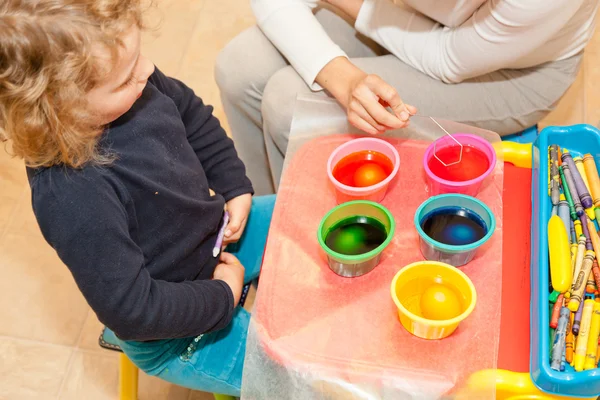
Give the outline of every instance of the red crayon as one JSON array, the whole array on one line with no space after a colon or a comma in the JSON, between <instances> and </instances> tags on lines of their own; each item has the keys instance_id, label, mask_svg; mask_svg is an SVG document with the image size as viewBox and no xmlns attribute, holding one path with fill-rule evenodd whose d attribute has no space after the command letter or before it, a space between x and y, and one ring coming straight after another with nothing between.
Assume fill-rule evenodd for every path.
<instances>
[{"instance_id":1,"label":"red crayon","mask_svg":"<svg viewBox=\"0 0 600 400\"><path fill-rule=\"evenodd\" d=\"M554 305L550 323L550 327L554 329L556 329L558 325L558 321L560 313L560 310L563 305L563 301L564 295L560 294L555 304Z\"/></svg>"}]
</instances>

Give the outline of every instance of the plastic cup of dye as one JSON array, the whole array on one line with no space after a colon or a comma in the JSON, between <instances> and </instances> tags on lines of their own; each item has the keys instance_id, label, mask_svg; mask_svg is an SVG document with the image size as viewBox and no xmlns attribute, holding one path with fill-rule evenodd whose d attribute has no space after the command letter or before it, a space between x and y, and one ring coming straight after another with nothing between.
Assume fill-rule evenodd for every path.
<instances>
[{"instance_id":1,"label":"plastic cup of dye","mask_svg":"<svg viewBox=\"0 0 600 400\"><path fill-rule=\"evenodd\" d=\"M328 212L321 221L317 234L319 243L327 256L329 268L338 275L345 277L355 277L363 275L371 271L378 265L383 251L389 244L393 237L395 229L395 222L389 210L377 203L363 200L359 200L345 203L337 206ZM369 251L357 254L350 252L343 252L339 249L334 248L329 241L329 235L340 227L348 228L350 223L355 221L368 224L370 222L377 225L383 234L378 242L369 247ZM354 247L352 231L354 225L343 233L351 233L349 237L345 238L339 235L335 239L346 243L350 242L350 247Z\"/></svg>"},{"instance_id":2,"label":"plastic cup of dye","mask_svg":"<svg viewBox=\"0 0 600 400\"><path fill-rule=\"evenodd\" d=\"M442 339L449 336L458 328L459 324L471 314L476 304L477 298L475 287L466 274L450 265L440 262L427 261L417 262L406 266L396 273L391 284L391 296L398 309L398 316L401 324L408 332L420 338L433 340ZM426 308L433 307L442 312L440 316L444 317L444 312L450 318L428 318ZM437 291L438 286L442 289Z\"/></svg>"},{"instance_id":3,"label":"plastic cup of dye","mask_svg":"<svg viewBox=\"0 0 600 400\"><path fill-rule=\"evenodd\" d=\"M430 196L448 193L457 193L472 196L477 195L485 179L494 170L496 162L496 153L491 143L481 137L470 134L459 133L451 135L456 141L447 136L437 140L426 149L423 161ZM438 163L435 169L444 172L442 176L438 176L432 169L433 163ZM458 141L462 146L462 159L458 162L461 147L455 142ZM449 179L456 172L454 180ZM443 160L443 165L438 159ZM444 155L447 152L453 153Z\"/></svg>"},{"instance_id":4,"label":"plastic cup of dye","mask_svg":"<svg viewBox=\"0 0 600 400\"><path fill-rule=\"evenodd\" d=\"M381 202L385 196L390 182L394 179L398 172L400 163L400 158L398 153L394 146L384 140L375 138L359 138L348 141L334 150L328 159L327 168L328 177L333 184L335 189L336 200L338 204L355 200L365 200L377 202ZM354 153L362 152L365 151L372 151L380 153L388 158L392 165L392 170L385 179L373 185L361 187L350 186L339 181L334 177L334 171L338 163L346 157Z\"/></svg>"},{"instance_id":5,"label":"plastic cup of dye","mask_svg":"<svg viewBox=\"0 0 600 400\"><path fill-rule=\"evenodd\" d=\"M427 260L443 262L458 267L465 265L473 259L478 248L488 241L493 234L496 226L495 218L489 207L479 200L473 197L460 194L446 194L431 197L421 204L414 215L414 223L420 238L420 249L422 254ZM433 238L431 233L426 233L427 227L424 231L423 224L428 220L437 226L430 225L431 229L438 228ZM435 222L436 216L442 216ZM444 237L444 242L440 241L440 237Z\"/></svg>"}]
</instances>

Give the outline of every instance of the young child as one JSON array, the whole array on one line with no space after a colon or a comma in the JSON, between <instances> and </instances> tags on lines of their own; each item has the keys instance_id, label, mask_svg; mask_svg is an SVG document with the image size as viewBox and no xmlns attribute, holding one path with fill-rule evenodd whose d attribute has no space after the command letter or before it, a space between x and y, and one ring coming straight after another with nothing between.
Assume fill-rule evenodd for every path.
<instances>
[{"instance_id":1,"label":"young child","mask_svg":"<svg viewBox=\"0 0 600 400\"><path fill-rule=\"evenodd\" d=\"M258 276L275 198L252 198L253 188L229 138L208 106L181 82L164 76L140 51L141 0L5 0L0 3L0 136L10 140L13 153L26 161L32 193L33 208L42 233L72 273L76 283L101 322L116 334L124 352L145 372L190 388L239 396L249 314L238 305L244 283ZM225 243L237 242L237 257L227 252L215 257L213 253L226 206L231 218L225 229Z\"/></svg>"}]
</instances>

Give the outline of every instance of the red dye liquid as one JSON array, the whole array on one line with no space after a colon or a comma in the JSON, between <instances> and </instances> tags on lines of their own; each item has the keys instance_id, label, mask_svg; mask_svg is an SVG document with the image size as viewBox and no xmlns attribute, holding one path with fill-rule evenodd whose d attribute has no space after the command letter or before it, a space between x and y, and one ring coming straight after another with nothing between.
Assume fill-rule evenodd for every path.
<instances>
[{"instance_id":1,"label":"red dye liquid","mask_svg":"<svg viewBox=\"0 0 600 400\"><path fill-rule=\"evenodd\" d=\"M386 179L392 172L394 167L392 161L386 156L379 152L369 150L365 150L349 154L340 160L335 166L333 170L333 175L336 180L345 185L355 187L365 187L374 185Z\"/></svg>"},{"instance_id":2,"label":"red dye liquid","mask_svg":"<svg viewBox=\"0 0 600 400\"><path fill-rule=\"evenodd\" d=\"M474 147L463 145L462 150L462 158L460 162L449 166L444 166L433 154L428 162L428 166L434 175L445 180L457 182L472 180L480 176L486 172L489 167L489 160L484 152ZM460 159L460 146L449 146L437 150L436 155L440 159L446 164L454 163Z\"/></svg>"}]
</instances>

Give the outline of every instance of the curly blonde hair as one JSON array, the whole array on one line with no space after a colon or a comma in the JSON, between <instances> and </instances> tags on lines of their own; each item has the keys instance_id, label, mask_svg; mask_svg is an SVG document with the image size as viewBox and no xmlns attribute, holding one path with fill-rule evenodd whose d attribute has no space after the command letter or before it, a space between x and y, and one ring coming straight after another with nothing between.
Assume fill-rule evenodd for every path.
<instances>
[{"instance_id":1,"label":"curly blonde hair","mask_svg":"<svg viewBox=\"0 0 600 400\"><path fill-rule=\"evenodd\" d=\"M94 126L86 109L85 94L97 84L103 73L92 53L102 43L115 58L122 34L135 24L142 27L140 0L1 0L0 5L0 90L0 137L11 141L13 155L23 158L29 167L45 167L61 165L77 168L89 162L104 163L109 162L109 156L99 153L97 144L102 132L102 127Z\"/></svg>"}]
</instances>

